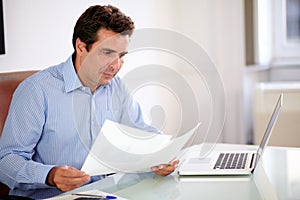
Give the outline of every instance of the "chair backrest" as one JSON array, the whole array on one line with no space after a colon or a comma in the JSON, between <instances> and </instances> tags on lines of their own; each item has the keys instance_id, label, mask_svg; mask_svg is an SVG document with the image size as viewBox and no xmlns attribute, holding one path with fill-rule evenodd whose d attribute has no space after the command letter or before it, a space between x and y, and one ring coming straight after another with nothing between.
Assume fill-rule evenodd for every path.
<instances>
[{"instance_id":1,"label":"chair backrest","mask_svg":"<svg viewBox=\"0 0 300 200\"><path fill-rule=\"evenodd\" d=\"M31 75L38 71L19 71L21 72L16 72L0 73L0 138L1 136L4 125L9 108L11 102L12 96L16 88L19 84L21 82L26 78Z\"/></svg>"},{"instance_id":2,"label":"chair backrest","mask_svg":"<svg viewBox=\"0 0 300 200\"><path fill-rule=\"evenodd\" d=\"M4 125L8 112L12 97L13 94L15 90L19 84L21 82L26 78L34 73L38 72L36 71L22 71L20 72L16 72L0 73L0 139L2 138L1 137ZM4 184L0 182L0 195L7 195L9 192L9 187Z\"/></svg>"}]
</instances>

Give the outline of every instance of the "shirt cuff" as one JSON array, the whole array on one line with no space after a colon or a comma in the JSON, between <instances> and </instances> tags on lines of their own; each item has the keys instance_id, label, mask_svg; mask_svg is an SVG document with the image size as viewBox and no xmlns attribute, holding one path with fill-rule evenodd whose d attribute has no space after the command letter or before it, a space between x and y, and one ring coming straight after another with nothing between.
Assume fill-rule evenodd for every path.
<instances>
[{"instance_id":1,"label":"shirt cuff","mask_svg":"<svg viewBox=\"0 0 300 200\"><path fill-rule=\"evenodd\" d=\"M50 188L54 186L48 186L50 185L46 184L46 181L48 174L53 167L55 167L55 165L40 165L36 167L35 175L34 180L35 184L36 182L37 187L42 188Z\"/></svg>"}]
</instances>

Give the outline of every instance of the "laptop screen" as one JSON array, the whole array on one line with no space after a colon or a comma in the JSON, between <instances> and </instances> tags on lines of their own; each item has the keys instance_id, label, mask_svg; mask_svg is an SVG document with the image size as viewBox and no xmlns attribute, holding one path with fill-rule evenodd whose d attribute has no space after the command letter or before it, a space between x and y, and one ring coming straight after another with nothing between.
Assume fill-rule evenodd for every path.
<instances>
[{"instance_id":1,"label":"laptop screen","mask_svg":"<svg viewBox=\"0 0 300 200\"><path fill-rule=\"evenodd\" d=\"M275 108L272 114L271 119L270 119L264 135L258 148L257 153L256 159L255 166L262 155L264 150L264 149L268 142L270 138L272 130L278 117L279 113L283 103L283 94L281 93L279 97Z\"/></svg>"}]
</instances>

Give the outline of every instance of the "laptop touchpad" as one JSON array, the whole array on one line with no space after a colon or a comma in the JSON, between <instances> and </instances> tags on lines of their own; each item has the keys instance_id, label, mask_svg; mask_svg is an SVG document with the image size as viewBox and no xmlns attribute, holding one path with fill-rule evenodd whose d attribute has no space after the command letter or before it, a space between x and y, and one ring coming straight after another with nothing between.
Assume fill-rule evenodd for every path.
<instances>
[{"instance_id":1,"label":"laptop touchpad","mask_svg":"<svg viewBox=\"0 0 300 200\"><path fill-rule=\"evenodd\" d=\"M211 158L207 157L209 158L193 158L189 159L188 163L191 164L206 164L210 162Z\"/></svg>"}]
</instances>

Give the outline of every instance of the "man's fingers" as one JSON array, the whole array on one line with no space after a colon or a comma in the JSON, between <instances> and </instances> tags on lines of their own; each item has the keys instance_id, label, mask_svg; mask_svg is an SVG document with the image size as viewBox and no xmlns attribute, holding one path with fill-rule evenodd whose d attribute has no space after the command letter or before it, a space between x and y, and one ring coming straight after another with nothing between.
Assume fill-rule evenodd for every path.
<instances>
[{"instance_id":1,"label":"man's fingers","mask_svg":"<svg viewBox=\"0 0 300 200\"><path fill-rule=\"evenodd\" d=\"M77 188L86 183L90 180L90 176L86 174L82 171L76 169L72 167L66 166L59 166L61 167L57 167L53 168L53 185L54 185L59 189L62 191L69 191L73 189Z\"/></svg>"},{"instance_id":2,"label":"man's fingers","mask_svg":"<svg viewBox=\"0 0 300 200\"><path fill-rule=\"evenodd\" d=\"M178 166L179 162L179 160L177 159L175 159L171 161L170 160L169 164L174 165L176 168Z\"/></svg>"},{"instance_id":3,"label":"man's fingers","mask_svg":"<svg viewBox=\"0 0 300 200\"><path fill-rule=\"evenodd\" d=\"M90 178L87 174L86 176L80 177L75 177L77 178L72 177L56 176L54 182L57 184L55 185L61 184L73 186L78 185L78 184L81 185L89 181L90 179Z\"/></svg>"},{"instance_id":4,"label":"man's fingers","mask_svg":"<svg viewBox=\"0 0 300 200\"><path fill-rule=\"evenodd\" d=\"M66 166L63 166L59 167L56 173L57 173L57 175L65 177L71 177L69 178L74 177L72 178L82 177L86 176L85 172L78 170L72 167Z\"/></svg>"},{"instance_id":5,"label":"man's fingers","mask_svg":"<svg viewBox=\"0 0 300 200\"><path fill-rule=\"evenodd\" d=\"M163 164L156 166L152 167L151 170L155 173L162 176L166 176L172 173L177 168L179 161L179 160L175 159L177 160L173 160L168 163L170 164Z\"/></svg>"},{"instance_id":6,"label":"man's fingers","mask_svg":"<svg viewBox=\"0 0 300 200\"><path fill-rule=\"evenodd\" d=\"M167 166L161 167L158 166L153 172L157 174L162 176L166 176L172 173L175 169L175 168L171 166Z\"/></svg>"},{"instance_id":7,"label":"man's fingers","mask_svg":"<svg viewBox=\"0 0 300 200\"><path fill-rule=\"evenodd\" d=\"M58 181L56 185L57 188L64 192L72 190L77 188L81 186L85 183L89 181L89 178L85 177L81 178L69 179L62 179L62 182Z\"/></svg>"},{"instance_id":8,"label":"man's fingers","mask_svg":"<svg viewBox=\"0 0 300 200\"><path fill-rule=\"evenodd\" d=\"M90 180L90 177L86 176L88 177L76 178L64 178L58 177L56 181L55 182L57 188L64 192L72 190L81 186Z\"/></svg>"}]
</instances>

